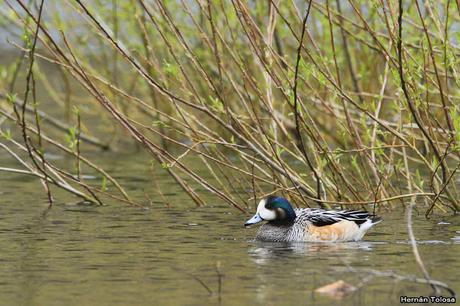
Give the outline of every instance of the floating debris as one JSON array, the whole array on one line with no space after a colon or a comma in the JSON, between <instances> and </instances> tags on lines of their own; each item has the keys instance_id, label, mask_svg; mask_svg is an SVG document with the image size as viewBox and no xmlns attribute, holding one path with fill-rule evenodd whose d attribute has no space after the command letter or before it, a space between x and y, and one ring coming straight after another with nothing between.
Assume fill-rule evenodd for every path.
<instances>
[{"instance_id":1,"label":"floating debris","mask_svg":"<svg viewBox=\"0 0 460 306\"><path fill-rule=\"evenodd\" d=\"M321 287L314 290L317 292L322 294L326 294L334 298L340 299L347 295L348 294L358 289L354 286L342 280L338 280L338 281L332 283Z\"/></svg>"},{"instance_id":2,"label":"floating debris","mask_svg":"<svg viewBox=\"0 0 460 306\"><path fill-rule=\"evenodd\" d=\"M449 222L441 221L436 224L438 225L448 225L452 224Z\"/></svg>"}]
</instances>

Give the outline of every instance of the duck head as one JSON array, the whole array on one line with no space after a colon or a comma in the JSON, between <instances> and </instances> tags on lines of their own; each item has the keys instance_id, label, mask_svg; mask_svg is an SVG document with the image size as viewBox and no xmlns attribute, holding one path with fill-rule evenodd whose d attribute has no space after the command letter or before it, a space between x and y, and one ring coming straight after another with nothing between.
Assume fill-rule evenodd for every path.
<instances>
[{"instance_id":1,"label":"duck head","mask_svg":"<svg viewBox=\"0 0 460 306\"><path fill-rule=\"evenodd\" d=\"M296 216L295 212L288 200L282 197L270 196L261 200L258 205L256 214L250 219L246 221L245 226L252 225L263 221L267 221L274 224L281 225L286 225L291 224L295 221Z\"/></svg>"}]
</instances>

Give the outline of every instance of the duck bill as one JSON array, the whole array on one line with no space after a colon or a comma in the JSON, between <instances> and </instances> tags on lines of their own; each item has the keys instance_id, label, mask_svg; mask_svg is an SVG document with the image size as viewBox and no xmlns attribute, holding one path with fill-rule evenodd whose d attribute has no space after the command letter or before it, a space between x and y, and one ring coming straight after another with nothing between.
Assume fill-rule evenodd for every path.
<instances>
[{"instance_id":1,"label":"duck bill","mask_svg":"<svg viewBox=\"0 0 460 306\"><path fill-rule=\"evenodd\" d=\"M255 224L256 224L263 221L263 220L258 213L256 214L243 225L245 226L249 226Z\"/></svg>"}]
</instances>

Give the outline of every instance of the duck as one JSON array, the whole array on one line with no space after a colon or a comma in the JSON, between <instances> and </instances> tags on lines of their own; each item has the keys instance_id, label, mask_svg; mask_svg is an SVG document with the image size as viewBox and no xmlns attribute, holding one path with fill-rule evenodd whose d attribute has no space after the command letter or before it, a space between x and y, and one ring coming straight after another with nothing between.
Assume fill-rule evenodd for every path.
<instances>
[{"instance_id":1,"label":"duck","mask_svg":"<svg viewBox=\"0 0 460 306\"><path fill-rule=\"evenodd\" d=\"M262 241L279 242L338 242L357 241L361 240L368 230L383 220L382 218L363 210L329 210L318 208L298 208L294 209L288 200L282 197L272 195L260 200L257 209L256 214L244 224L247 227L265 221L267 222L260 227L256 236L256 240Z\"/></svg>"}]
</instances>

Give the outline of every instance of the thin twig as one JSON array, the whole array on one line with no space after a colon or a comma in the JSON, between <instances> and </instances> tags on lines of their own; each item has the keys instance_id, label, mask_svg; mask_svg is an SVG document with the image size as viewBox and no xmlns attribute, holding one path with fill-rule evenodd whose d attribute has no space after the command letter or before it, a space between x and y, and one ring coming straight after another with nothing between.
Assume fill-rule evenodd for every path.
<instances>
[{"instance_id":1,"label":"thin twig","mask_svg":"<svg viewBox=\"0 0 460 306\"><path fill-rule=\"evenodd\" d=\"M305 34L307 21L309 16L312 2L313 0L309 1L305 16L303 20L299 46L297 50L297 56L296 60L294 80L293 91L294 101L293 110L295 117L296 128L296 132L297 138L300 143L300 148L305 159L310 169L313 173L315 177L317 184L317 199L321 201L321 180L319 175L317 171L314 167L309 157L305 150L305 146L300 128L299 121L300 113L299 115L298 100L298 95L297 91L298 83L298 78L299 66L301 58L301 54L303 39ZM324 205L320 202L317 203L321 206Z\"/></svg>"},{"instance_id":2,"label":"thin twig","mask_svg":"<svg viewBox=\"0 0 460 306\"><path fill-rule=\"evenodd\" d=\"M436 294L437 295L441 294L440 293L440 289L435 285L432 282L428 272L422 260L418 251L417 244L413 231L412 226L412 210L414 205L415 207L415 203L416 197L412 197L407 211L407 221L408 233L413 252L415 259L421 270L426 280L432 287Z\"/></svg>"}]
</instances>

